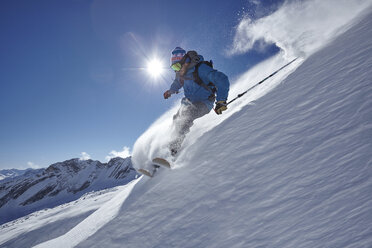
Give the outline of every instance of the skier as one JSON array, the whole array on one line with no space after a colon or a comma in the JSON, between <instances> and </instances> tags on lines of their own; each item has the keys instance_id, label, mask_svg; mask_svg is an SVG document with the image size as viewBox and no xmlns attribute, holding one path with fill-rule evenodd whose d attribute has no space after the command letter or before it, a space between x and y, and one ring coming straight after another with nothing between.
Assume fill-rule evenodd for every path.
<instances>
[{"instance_id":1,"label":"skier","mask_svg":"<svg viewBox=\"0 0 372 248\"><path fill-rule=\"evenodd\" d=\"M173 129L172 139L169 146L170 151L172 156L175 156L178 152L186 135L189 131L192 125L194 120L208 114L213 107L216 100L215 110L216 114L220 114L227 109L226 101L228 96L229 86L230 84L227 76L223 73L213 69L212 61L204 61L203 56L199 55L194 51L187 52L180 47L176 47L171 54L171 67L175 72L175 78L169 89L163 93L166 100L173 94L177 93L183 87L185 97L181 100L181 105L177 113L173 117Z\"/></svg>"}]
</instances>

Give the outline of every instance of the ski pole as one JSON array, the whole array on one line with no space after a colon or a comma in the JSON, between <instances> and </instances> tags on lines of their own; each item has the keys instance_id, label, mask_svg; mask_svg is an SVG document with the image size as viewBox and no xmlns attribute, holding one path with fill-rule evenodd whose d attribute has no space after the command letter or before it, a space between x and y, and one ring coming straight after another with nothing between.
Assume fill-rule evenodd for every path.
<instances>
[{"instance_id":1,"label":"ski pole","mask_svg":"<svg viewBox=\"0 0 372 248\"><path fill-rule=\"evenodd\" d=\"M274 72L262 80L251 87L247 90L237 95L237 97L236 97L227 103L226 105L228 105L244 95L249 91L256 87L257 86L261 84L268 79L273 76L280 71L295 61L298 58L296 58L291 61Z\"/></svg>"}]
</instances>

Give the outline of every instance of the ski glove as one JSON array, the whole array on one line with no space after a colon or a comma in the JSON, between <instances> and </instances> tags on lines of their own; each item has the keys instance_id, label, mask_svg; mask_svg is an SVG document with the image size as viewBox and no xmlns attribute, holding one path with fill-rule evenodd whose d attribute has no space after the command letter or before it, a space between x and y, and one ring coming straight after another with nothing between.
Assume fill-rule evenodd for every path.
<instances>
[{"instance_id":1,"label":"ski glove","mask_svg":"<svg viewBox=\"0 0 372 248\"><path fill-rule=\"evenodd\" d=\"M165 91L163 95L164 97L164 99L168 99L171 95L171 94L170 90L166 90L168 91Z\"/></svg>"},{"instance_id":2,"label":"ski glove","mask_svg":"<svg viewBox=\"0 0 372 248\"><path fill-rule=\"evenodd\" d=\"M218 101L216 104L215 109L214 109L217 115L218 113L218 115L223 113L221 112L224 111L228 108L227 107L226 101Z\"/></svg>"}]
</instances>

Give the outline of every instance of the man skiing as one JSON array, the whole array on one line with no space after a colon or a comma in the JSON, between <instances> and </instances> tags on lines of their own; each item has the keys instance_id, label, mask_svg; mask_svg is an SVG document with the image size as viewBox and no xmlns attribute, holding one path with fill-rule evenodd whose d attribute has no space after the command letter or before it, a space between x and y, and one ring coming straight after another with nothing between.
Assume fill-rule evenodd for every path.
<instances>
[{"instance_id":1,"label":"man skiing","mask_svg":"<svg viewBox=\"0 0 372 248\"><path fill-rule=\"evenodd\" d=\"M180 47L176 47L172 52L171 57L171 67L175 72L175 78L169 89L163 93L166 100L173 94L177 93L183 87L185 97L181 100L181 105L177 113L173 117L173 136L169 146L170 151L172 156L175 156L179 150L186 135L189 131L192 125L194 120L208 114L213 107L215 100L216 104L214 110L218 114L227 109L226 101L228 96L229 86L230 84L228 78L225 74L214 69L212 62L204 61L203 56L199 55L194 51L187 52Z\"/></svg>"}]
</instances>

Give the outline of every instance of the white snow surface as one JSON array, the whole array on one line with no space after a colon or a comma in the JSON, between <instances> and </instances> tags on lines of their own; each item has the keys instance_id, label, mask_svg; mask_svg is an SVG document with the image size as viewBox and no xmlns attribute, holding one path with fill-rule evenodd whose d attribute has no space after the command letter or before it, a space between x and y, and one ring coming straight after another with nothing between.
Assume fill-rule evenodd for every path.
<instances>
[{"instance_id":1,"label":"white snow surface","mask_svg":"<svg viewBox=\"0 0 372 248\"><path fill-rule=\"evenodd\" d=\"M62 235L89 216L119 193L123 192L127 186L118 186L113 188L87 193L77 200L52 208L44 209L7 223L0 226L0 247L32 247L32 246Z\"/></svg>"},{"instance_id":2,"label":"white snow surface","mask_svg":"<svg viewBox=\"0 0 372 248\"><path fill-rule=\"evenodd\" d=\"M128 196L133 188L139 180L139 178L128 183L123 190L122 190L111 200L107 202L96 211L80 223L65 234L59 237L43 243L34 247L42 248L44 247L46 248L51 247L55 248L74 247L82 241L93 234L103 226L109 222L118 215L120 208L125 201Z\"/></svg>"},{"instance_id":3,"label":"white snow surface","mask_svg":"<svg viewBox=\"0 0 372 248\"><path fill-rule=\"evenodd\" d=\"M354 12L354 16L320 44L305 52L305 56L236 102L221 117L212 113L196 121L172 170L161 169L154 178L141 177L134 181L104 205L63 235L42 243L38 247L309 247L371 247L372 241L372 121L372 15L370 7ZM133 163L137 168L149 166L152 156L166 155L163 142L168 132L176 106L166 113L149 128L136 142L133 152ZM280 54L256 66L235 81L230 93L230 98L249 87L287 62L287 54L299 54L291 50ZM301 36L301 43L307 40Z\"/></svg>"}]
</instances>

